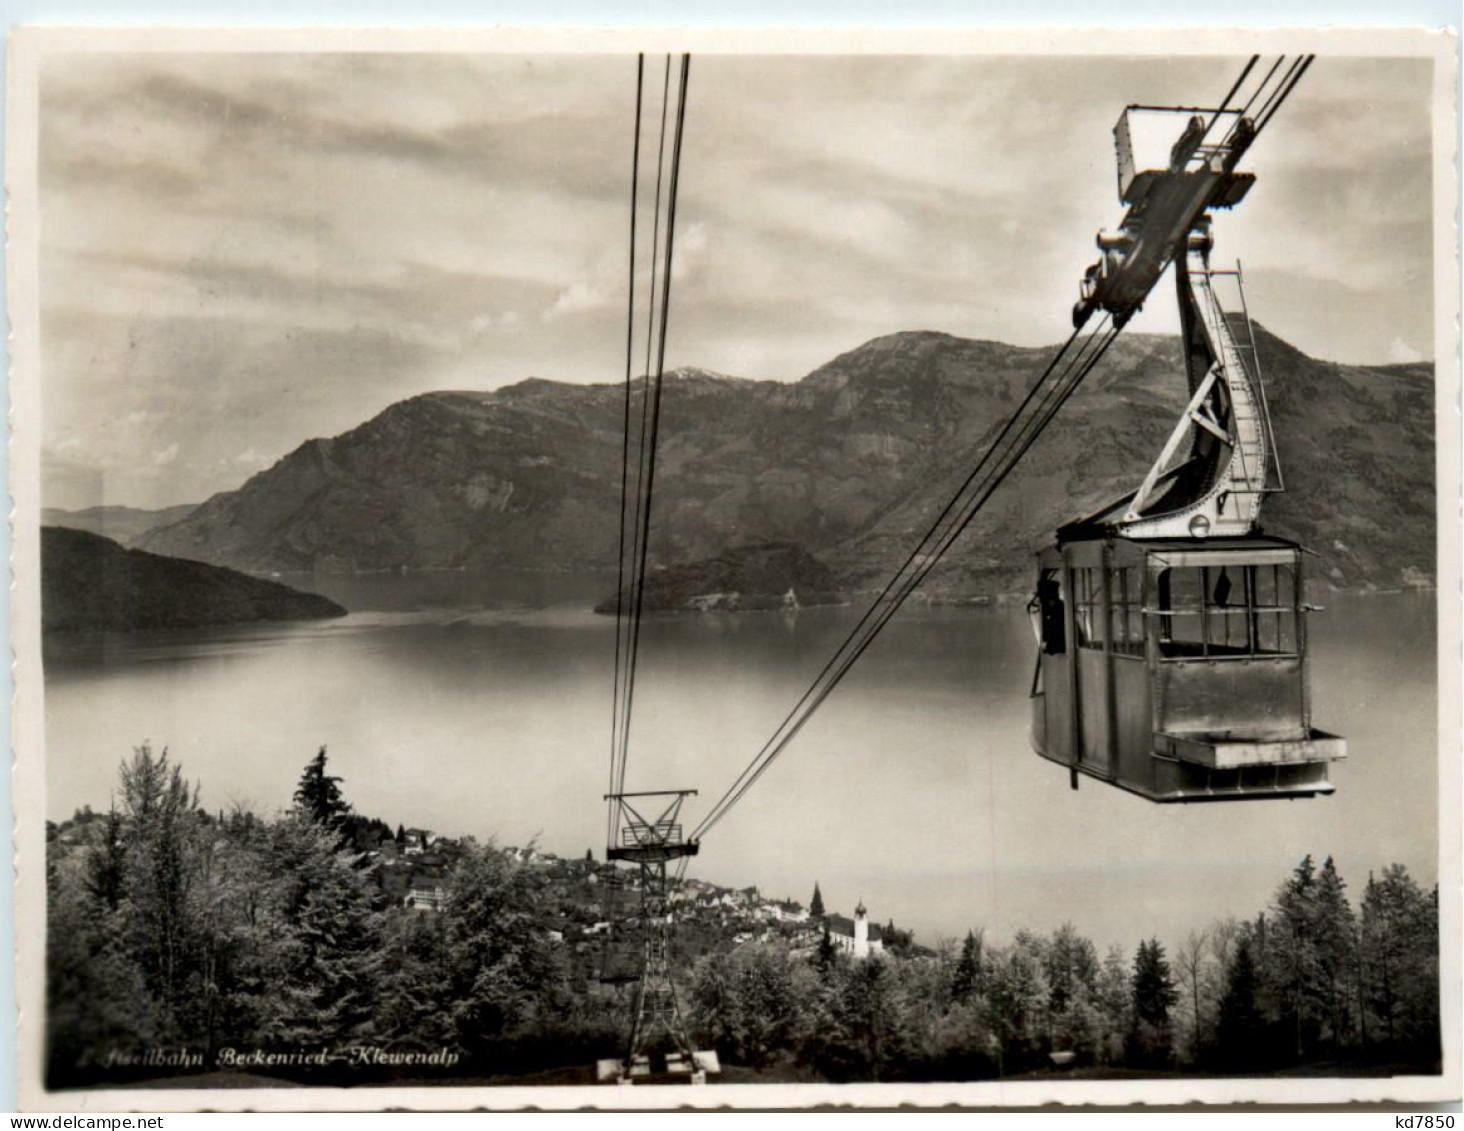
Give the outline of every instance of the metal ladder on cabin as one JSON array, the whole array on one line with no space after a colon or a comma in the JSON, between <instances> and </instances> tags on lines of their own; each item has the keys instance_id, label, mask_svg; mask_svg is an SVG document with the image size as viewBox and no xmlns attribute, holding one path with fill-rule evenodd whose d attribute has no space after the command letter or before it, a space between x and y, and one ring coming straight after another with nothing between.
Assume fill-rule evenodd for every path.
<instances>
[{"instance_id":1,"label":"metal ladder on cabin","mask_svg":"<svg viewBox=\"0 0 1464 1131\"><path fill-rule=\"evenodd\" d=\"M1252 327L1241 288L1241 310L1233 312L1223 310L1212 281L1217 276L1234 277L1241 287L1241 271L1213 271L1196 264L1191 266L1190 275L1211 340L1219 355L1217 363L1226 373L1226 384L1231 400L1232 432L1236 442L1236 455L1233 467L1234 492L1258 495L1281 489L1273 431ZM1232 319L1244 323L1246 341L1237 337ZM1270 469L1276 466L1277 484L1270 483Z\"/></svg>"}]
</instances>

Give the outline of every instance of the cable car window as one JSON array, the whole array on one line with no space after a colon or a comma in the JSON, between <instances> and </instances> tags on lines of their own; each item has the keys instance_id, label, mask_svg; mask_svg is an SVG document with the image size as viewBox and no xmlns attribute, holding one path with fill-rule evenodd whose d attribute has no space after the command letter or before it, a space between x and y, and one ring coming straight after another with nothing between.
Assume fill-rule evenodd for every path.
<instances>
[{"instance_id":1,"label":"cable car window","mask_svg":"<svg viewBox=\"0 0 1464 1131\"><path fill-rule=\"evenodd\" d=\"M1203 656L1205 652L1205 642L1201 574L1198 569L1171 568L1161 572L1157 580L1158 614L1156 618L1161 655L1167 657Z\"/></svg>"},{"instance_id":2,"label":"cable car window","mask_svg":"<svg viewBox=\"0 0 1464 1131\"><path fill-rule=\"evenodd\" d=\"M1254 579L1254 597L1256 654L1294 655L1298 653L1297 634L1298 598L1293 571L1281 566L1258 566L1250 568Z\"/></svg>"},{"instance_id":3,"label":"cable car window","mask_svg":"<svg viewBox=\"0 0 1464 1131\"><path fill-rule=\"evenodd\" d=\"M1230 656L1247 654L1251 651L1249 634L1250 614L1245 597L1243 580L1233 579L1231 569L1227 567L1214 568L1206 567L1201 570L1203 584L1207 599L1205 623L1206 656ZM1233 573L1243 575L1246 567L1238 567Z\"/></svg>"},{"instance_id":4,"label":"cable car window","mask_svg":"<svg viewBox=\"0 0 1464 1131\"><path fill-rule=\"evenodd\" d=\"M1105 641L1105 630L1101 573L1097 569L1083 568L1073 571L1075 591L1075 619L1077 624L1079 646L1086 648L1103 649Z\"/></svg>"},{"instance_id":5,"label":"cable car window","mask_svg":"<svg viewBox=\"0 0 1464 1131\"><path fill-rule=\"evenodd\" d=\"M1170 658L1297 655L1297 598L1294 573L1281 565L1243 565L1166 569L1157 578L1156 632L1162 656Z\"/></svg>"},{"instance_id":6,"label":"cable car window","mask_svg":"<svg viewBox=\"0 0 1464 1131\"><path fill-rule=\"evenodd\" d=\"M1065 607L1057 570L1044 570L1038 582L1036 597L1039 619L1039 632L1043 652L1049 655L1064 654L1066 649Z\"/></svg>"},{"instance_id":7,"label":"cable car window","mask_svg":"<svg viewBox=\"0 0 1464 1131\"><path fill-rule=\"evenodd\" d=\"M1141 573L1136 569L1124 567L1109 572L1110 630L1113 653L1124 656L1143 657L1145 650L1142 617Z\"/></svg>"}]
</instances>

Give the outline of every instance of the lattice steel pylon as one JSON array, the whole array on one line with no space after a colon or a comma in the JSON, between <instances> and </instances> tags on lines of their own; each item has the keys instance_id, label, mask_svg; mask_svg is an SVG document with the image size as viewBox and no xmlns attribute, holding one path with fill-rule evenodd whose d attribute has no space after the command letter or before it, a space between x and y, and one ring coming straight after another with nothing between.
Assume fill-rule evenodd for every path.
<instances>
[{"instance_id":1,"label":"lattice steel pylon","mask_svg":"<svg viewBox=\"0 0 1464 1131\"><path fill-rule=\"evenodd\" d=\"M674 860L698 854L698 842L686 840L678 819L681 806L694 789L606 795L614 807L612 842L607 847L607 861L630 861L639 867L641 896L642 963L634 996L628 1045L620 1076L622 1080L651 1074L651 1055L665 1049L667 1073L695 1075L700 1070L682 1018L671 971L670 952L672 917L667 865ZM664 803L654 817L646 817L640 809L649 809L644 799L662 799Z\"/></svg>"}]
</instances>

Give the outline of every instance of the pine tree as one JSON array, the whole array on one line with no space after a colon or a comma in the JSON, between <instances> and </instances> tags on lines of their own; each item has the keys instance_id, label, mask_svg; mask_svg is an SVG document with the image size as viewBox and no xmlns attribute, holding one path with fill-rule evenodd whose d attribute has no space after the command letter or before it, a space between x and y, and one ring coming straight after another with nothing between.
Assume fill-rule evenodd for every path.
<instances>
[{"instance_id":1,"label":"pine tree","mask_svg":"<svg viewBox=\"0 0 1464 1131\"><path fill-rule=\"evenodd\" d=\"M333 830L299 810L284 816L269 831L265 849L267 873L277 878L272 908L283 943L278 959L278 978L266 1007L269 1036L276 1041L331 1043L345 1038L370 1015L371 987L366 976L372 954L372 932L367 928L372 905L368 877L354 867Z\"/></svg>"},{"instance_id":2,"label":"pine tree","mask_svg":"<svg viewBox=\"0 0 1464 1131\"><path fill-rule=\"evenodd\" d=\"M333 830L342 831L352 809L345 800L339 785L342 779L326 774L327 748L322 744L317 754L305 767L294 794L294 802L297 809L308 819Z\"/></svg>"},{"instance_id":3,"label":"pine tree","mask_svg":"<svg viewBox=\"0 0 1464 1131\"><path fill-rule=\"evenodd\" d=\"M91 894L103 904L108 911L116 911L124 896L126 887L127 849L121 815L113 804L105 820L100 841L91 846L86 859L86 885Z\"/></svg>"},{"instance_id":4,"label":"pine tree","mask_svg":"<svg viewBox=\"0 0 1464 1131\"><path fill-rule=\"evenodd\" d=\"M962 945L961 954L956 964L952 979L951 994L955 1001L965 1003L978 993L981 987L982 973L982 941L974 931L969 931Z\"/></svg>"},{"instance_id":5,"label":"pine tree","mask_svg":"<svg viewBox=\"0 0 1464 1131\"><path fill-rule=\"evenodd\" d=\"M1439 1038L1439 949L1437 897L1423 891L1400 864L1385 868L1380 879L1370 878L1362 903L1362 955L1364 974L1364 999L1375 1022L1370 1028L1391 1045L1409 1045L1428 1055L1436 1055Z\"/></svg>"},{"instance_id":6,"label":"pine tree","mask_svg":"<svg viewBox=\"0 0 1464 1131\"><path fill-rule=\"evenodd\" d=\"M823 930L816 955L816 966L826 975L833 967L837 959L837 950L832 940L831 931L829 925L826 920L823 924Z\"/></svg>"},{"instance_id":7,"label":"pine tree","mask_svg":"<svg viewBox=\"0 0 1464 1131\"><path fill-rule=\"evenodd\" d=\"M1218 1008L1217 1039L1219 1056L1224 1065L1234 1068L1245 1068L1255 1061L1265 1025L1256 999L1260 980L1256 965L1252 957L1250 940L1243 937L1237 946L1227 977L1226 987Z\"/></svg>"},{"instance_id":8,"label":"pine tree","mask_svg":"<svg viewBox=\"0 0 1464 1131\"><path fill-rule=\"evenodd\" d=\"M1140 943L1135 959L1132 983L1132 996L1134 1016L1133 1055L1146 1064L1166 1063L1171 1056L1172 1046L1169 1011L1177 1000L1177 992L1162 945L1156 938Z\"/></svg>"},{"instance_id":9,"label":"pine tree","mask_svg":"<svg viewBox=\"0 0 1464 1131\"><path fill-rule=\"evenodd\" d=\"M1309 1039L1315 1036L1322 1018L1330 1015L1330 990L1322 967L1319 922L1320 885L1313 858L1308 854L1281 886L1276 895L1274 921L1267 935L1266 961L1262 971L1273 990L1276 1011L1289 1022L1296 1058L1304 1057Z\"/></svg>"},{"instance_id":10,"label":"pine tree","mask_svg":"<svg viewBox=\"0 0 1464 1131\"><path fill-rule=\"evenodd\" d=\"M1318 960L1318 990L1323 993L1323 1016L1328 1024L1333 1045L1341 1044L1349 1038L1352 1027L1351 1009L1352 997L1350 976L1356 964L1356 920L1345 893L1345 884L1336 870L1333 858L1328 856L1318 877L1313 928Z\"/></svg>"},{"instance_id":11,"label":"pine tree","mask_svg":"<svg viewBox=\"0 0 1464 1131\"><path fill-rule=\"evenodd\" d=\"M1133 983L1133 1001L1135 1013L1139 1019L1157 1027L1168 1026L1169 1011L1177 1000L1177 992L1162 944L1155 938L1145 943L1141 943L1136 956Z\"/></svg>"},{"instance_id":12,"label":"pine tree","mask_svg":"<svg viewBox=\"0 0 1464 1131\"><path fill-rule=\"evenodd\" d=\"M826 913L824 904L818 882L816 881L813 895L810 902L809 910L811 919L822 919Z\"/></svg>"}]
</instances>

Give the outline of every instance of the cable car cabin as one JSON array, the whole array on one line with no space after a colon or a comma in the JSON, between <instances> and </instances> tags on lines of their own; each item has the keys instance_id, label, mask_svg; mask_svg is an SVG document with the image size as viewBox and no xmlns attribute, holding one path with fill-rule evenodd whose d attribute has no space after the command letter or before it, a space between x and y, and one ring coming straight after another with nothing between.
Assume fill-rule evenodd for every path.
<instances>
[{"instance_id":1,"label":"cable car cabin","mask_svg":"<svg viewBox=\"0 0 1464 1131\"><path fill-rule=\"evenodd\" d=\"M1074 789L1080 772L1162 803L1329 794L1328 762L1345 757L1345 741L1311 726L1301 552L1296 544L1276 538L1137 540L1110 533L1061 543L1040 553L1037 592L1031 607L1040 644L1032 694L1032 743L1040 756L1070 767Z\"/></svg>"},{"instance_id":2,"label":"cable car cabin","mask_svg":"<svg viewBox=\"0 0 1464 1131\"><path fill-rule=\"evenodd\" d=\"M1116 130L1120 199L1128 208L1118 236L1098 236L1107 258L1089 272L1074 319L1079 326L1100 305L1121 325L1142 303L1168 264L1174 268L1188 402L1138 489L1095 514L1060 528L1055 544L1040 555L1037 592L1031 605L1040 645L1033 687L1033 744L1039 755L1069 767L1074 788L1080 772L1162 803L1331 794L1328 763L1345 757L1345 741L1311 726L1301 550L1296 544L1259 533L1265 496L1284 488L1255 340L1239 271L1212 270L1210 211L1236 205L1255 178L1234 168L1268 117L1251 122L1243 108L1224 125L1231 90L1222 106L1202 113L1181 108L1129 107ZM1166 161L1135 154L1132 117L1138 109L1177 113L1157 136L1174 139ZM1310 60L1294 65L1274 97L1284 98ZM1222 303L1217 283L1234 281L1239 305Z\"/></svg>"}]
</instances>

